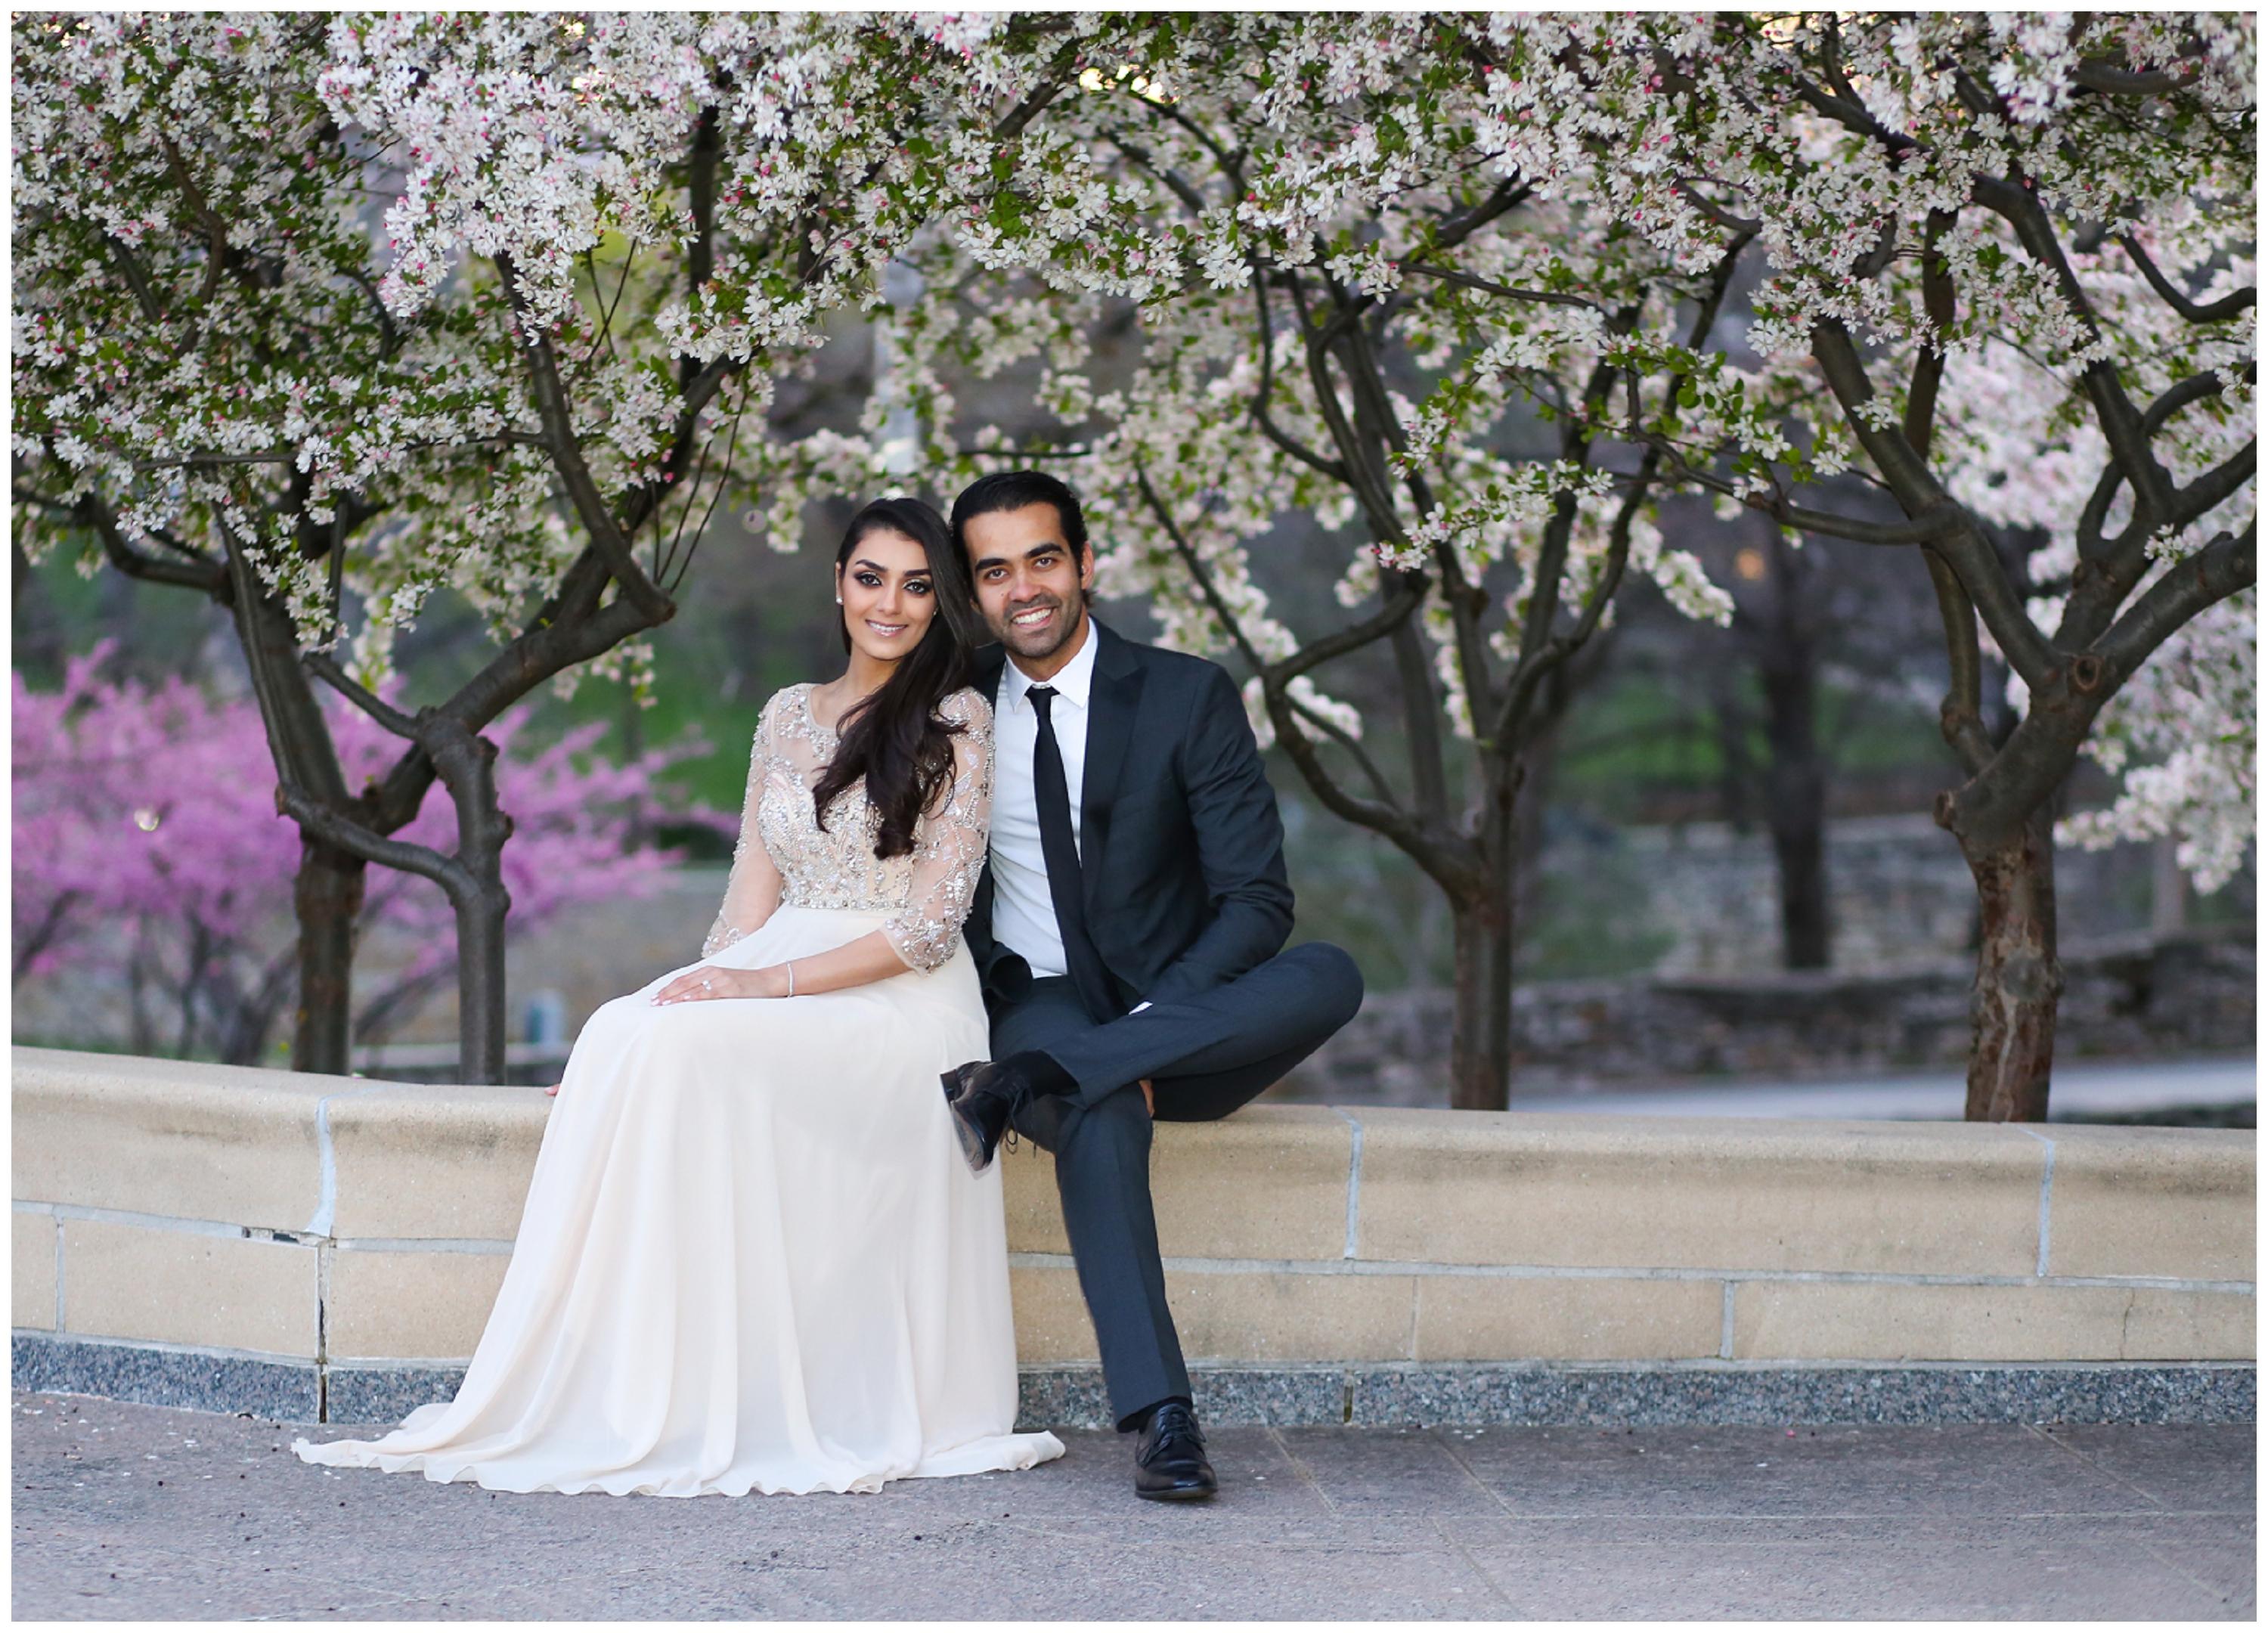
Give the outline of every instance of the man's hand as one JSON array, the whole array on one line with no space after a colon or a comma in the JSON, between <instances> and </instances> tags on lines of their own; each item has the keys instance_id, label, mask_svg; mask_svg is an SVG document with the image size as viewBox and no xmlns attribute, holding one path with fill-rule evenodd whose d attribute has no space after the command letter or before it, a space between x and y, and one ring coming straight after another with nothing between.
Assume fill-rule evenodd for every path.
<instances>
[{"instance_id":1,"label":"man's hand","mask_svg":"<svg viewBox=\"0 0 2268 1633\"><path fill-rule=\"evenodd\" d=\"M1153 1084L1150 1078L1140 1079L1139 1085L1145 1097L1145 1107L1153 1120L1155 1116Z\"/></svg>"},{"instance_id":2,"label":"man's hand","mask_svg":"<svg viewBox=\"0 0 2268 1633\"><path fill-rule=\"evenodd\" d=\"M651 1000L656 1005L725 998L772 998L786 997L787 984L784 966L767 967L755 970L728 969L703 965L676 978Z\"/></svg>"}]
</instances>

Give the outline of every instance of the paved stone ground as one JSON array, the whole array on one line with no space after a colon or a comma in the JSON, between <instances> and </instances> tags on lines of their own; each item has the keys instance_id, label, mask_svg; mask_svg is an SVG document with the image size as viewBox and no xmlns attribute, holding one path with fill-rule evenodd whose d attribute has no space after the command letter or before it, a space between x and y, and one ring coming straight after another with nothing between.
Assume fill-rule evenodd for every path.
<instances>
[{"instance_id":1,"label":"paved stone ground","mask_svg":"<svg viewBox=\"0 0 2268 1633\"><path fill-rule=\"evenodd\" d=\"M2251 1425L1778 1429L1233 1430L1211 1438L1225 1489L1214 1504L1180 1509L1138 1504L1128 1493L1129 1447L1108 1433L1069 1433L1066 1458L1030 1473L896 1484L880 1496L682 1500L497 1494L375 1472L314 1469L291 1456L291 1425L76 1397L14 1394L12 1611L17 1619L925 1618L1169 1619L1831 1618L2251 1619L2255 1616L2255 1430Z\"/></svg>"}]
</instances>

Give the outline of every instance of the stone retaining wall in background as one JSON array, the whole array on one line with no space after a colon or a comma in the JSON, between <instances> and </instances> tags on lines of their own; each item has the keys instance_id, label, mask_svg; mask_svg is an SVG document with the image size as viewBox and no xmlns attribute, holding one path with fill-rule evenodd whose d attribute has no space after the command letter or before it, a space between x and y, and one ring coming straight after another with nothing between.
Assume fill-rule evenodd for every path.
<instances>
[{"instance_id":1,"label":"stone retaining wall in background","mask_svg":"<svg viewBox=\"0 0 2268 1633\"><path fill-rule=\"evenodd\" d=\"M1870 1072L1913 1065L1961 1070L1968 1056L1970 962L1964 960L1867 974L1770 971L1742 978L1663 977L1535 984L1514 990L1515 1092L1718 1075L1769 1078ZM2057 1041L2059 1061L2115 1057L2168 1059L2250 1053L2256 1044L2257 959L2249 925L2067 945ZM1447 1060L1452 997L1445 990L1372 995L1354 1020L1294 1074L1287 1085L1301 1100L1439 1105Z\"/></svg>"}]
</instances>

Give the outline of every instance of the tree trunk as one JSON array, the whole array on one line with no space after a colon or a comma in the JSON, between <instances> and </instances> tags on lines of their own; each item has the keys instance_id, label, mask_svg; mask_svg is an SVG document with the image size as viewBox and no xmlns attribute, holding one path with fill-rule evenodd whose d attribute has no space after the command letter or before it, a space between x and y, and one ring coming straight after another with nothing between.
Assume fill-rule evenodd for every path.
<instances>
[{"instance_id":1,"label":"tree trunk","mask_svg":"<svg viewBox=\"0 0 2268 1633\"><path fill-rule=\"evenodd\" d=\"M490 740L458 726L428 749L454 805L459 835L453 868L440 880L451 899L456 919L460 1081L468 1084L495 1085L505 1082L507 1012L505 970L505 923L512 900L502 879L500 853L514 826L498 805L494 769L497 750Z\"/></svg>"},{"instance_id":2,"label":"tree trunk","mask_svg":"<svg viewBox=\"0 0 2268 1633\"><path fill-rule=\"evenodd\" d=\"M293 1070L345 1075L350 1070L351 984L358 920L364 899L367 863L324 842L306 836L293 890L298 926L298 998L291 1055Z\"/></svg>"},{"instance_id":3,"label":"tree trunk","mask_svg":"<svg viewBox=\"0 0 2268 1633\"><path fill-rule=\"evenodd\" d=\"M504 948L509 896L498 880L492 890L468 891L453 901L456 917L458 989L460 1007L460 1081L466 1084L498 1085L505 1081L507 1023Z\"/></svg>"},{"instance_id":4,"label":"tree trunk","mask_svg":"<svg viewBox=\"0 0 2268 1633\"><path fill-rule=\"evenodd\" d=\"M1771 828L1779 879L1784 968L1823 969L1830 965L1831 935L1825 863L1823 782L1815 749L1808 761L1783 759L1777 748L1769 780Z\"/></svg>"},{"instance_id":5,"label":"tree trunk","mask_svg":"<svg viewBox=\"0 0 2268 1633\"><path fill-rule=\"evenodd\" d=\"M1972 1038L1965 1115L1970 1121L2045 1122L2047 1114L2058 1006L2064 982L2057 949L2051 801L2043 801L2012 842L1995 847L1962 845L1979 893L1980 931L1977 967L1971 995Z\"/></svg>"},{"instance_id":6,"label":"tree trunk","mask_svg":"<svg viewBox=\"0 0 2268 1633\"><path fill-rule=\"evenodd\" d=\"M262 584L232 537L227 540L234 594L232 610L276 769L299 788L334 811L346 811L350 799L328 725L299 659L297 630L287 607ZM303 831L302 863L293 892L299 919L300 982L291 1069L343 1075L349 1070L351 1019L350 991L355 918L362 904L364 864L341 855L335 862L316 862L315 854L330 849ZM312 907L320 916L312 925L306 916Z\"/></svg>"},{"instance_id":7,"label":"tree trunk","mask_svg":"<svg viewBox=\"0 0 2268 1633\"><path fill-rule=\"evenodd\" d=\"M1784 968L1825 969L1830 963L1830 931L1824 848L1826 776L1815 728L1815 654L1802 621L1801 588L1793 550L1780 530L1773 528L1770 551L1772 602L1768 621L1757 632L1758 673L1765 701L1764 731L1771 754L1765 804L1779 875Z\"/></svg>"},{"instance_id":8,"label":"tree trunk","mask_svg":"<svg viewBox=\"0 0 2268 1633\"><path fill-rule=\"evenodd\" d=\"M1511 1062L1512 922L1503 898L1509 893L1498 891L1495 901L1452 901L1455 955L1450 1103L1453 1108L1502 1111L1508 1106Z\"/></svg>"},{"instance_id":9,"label":"tree trunk","mask_svg":"<svg viewBox=\"0 0 2268 1633\"><path fill-rule=\"evenodd\" d=\"M1483 761L1483 775L1487 778L1477 844L1478 891L1453 899L1456 964L1452 1058L1451 1106L1456 1109L1505 1110L1509 1102L1513 1047L1513 983L1514 963L1514 901L1520 868L1516 820L1523 766L1517 754L1502 762L1493 754Z\"/></svg>"}]
</instances>

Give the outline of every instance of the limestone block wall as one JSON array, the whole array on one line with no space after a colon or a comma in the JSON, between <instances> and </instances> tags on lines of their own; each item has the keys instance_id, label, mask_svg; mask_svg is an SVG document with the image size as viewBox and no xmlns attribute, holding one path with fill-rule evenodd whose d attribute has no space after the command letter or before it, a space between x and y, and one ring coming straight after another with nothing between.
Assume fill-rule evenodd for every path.
<instances>
[{"instance_id":1,"label":"limestone block wall","mask_svg":"<svg viewBox=\"0 0 2268 1633\"><path fill-rule=\"evenodd\" d=\"M1264 1105L1212 1125L1160 1125L1152 1173L1171 1295L1189 1357L1209 1369L1506 1365L2242 1363L2255 1358L2255 1149L2250 1132L2095 1127L1689 1120ZM505 1267L549 1104L535 1089L430 1087L20 1048L13 1050L12 1328L26 1337L137 1346L312 1370L335 1394L356 1376L460 1367L473 1349ZM1095 1357L1045 1156L1027 1149L1004 1158L1020 1357L1027 1368L1079 1369Z\"/></svg>"}]
</instances>

